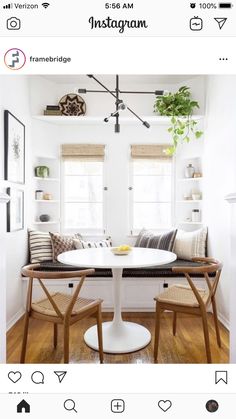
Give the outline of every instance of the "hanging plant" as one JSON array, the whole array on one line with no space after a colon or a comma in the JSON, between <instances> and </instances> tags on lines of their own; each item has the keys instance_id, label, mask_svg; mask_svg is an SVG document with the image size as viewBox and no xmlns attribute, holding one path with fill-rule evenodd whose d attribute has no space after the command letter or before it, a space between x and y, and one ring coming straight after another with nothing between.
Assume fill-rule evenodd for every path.
<instances>
[{"instance_id":1,"label":"hanging plant","mask_svg":"<svg viewBox=\"0 0 236 419\"><path fill-rule=\"evenodd\" d=\"M176 151L177 147L180 142L186 142L188 143L193 136L197 139L203 135L202 131L198 130L198 123L193 118L193 112L195 108L199 108L198 102L191 99L191 95L190 88L186 86L182 86L176 93L169 93L161 97L158 97L154 105L154 110L162 116L171 116L170 122L171 126L168 128L168 132L171 134L173 145L166 150L168 155L173 155Z\"/></svg>"}]
</instances>

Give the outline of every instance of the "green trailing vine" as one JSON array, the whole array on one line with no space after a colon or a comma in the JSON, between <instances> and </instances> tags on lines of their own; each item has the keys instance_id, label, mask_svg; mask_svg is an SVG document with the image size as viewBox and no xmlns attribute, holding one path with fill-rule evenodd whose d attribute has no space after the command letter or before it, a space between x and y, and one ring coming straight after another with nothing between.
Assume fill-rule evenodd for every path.
<instances>
[{"instance_id":1,"label":"green trailing vine","mask_svg":"<svg viewBox=\"0 0 236 419\"><path fill-rule=\"evenodd\" d=\"M198 122L192 118L194 109L196 108L199 109L199 105L198 102L191 99L191 95L190 88L186 86L182 86L176 93L169 93L157 98L154 107L155 112L157 112L162 116L169 116L171 117L170 121L171 125L168 129L168 132L171 134L173 145L166 150L168 155L172 155L175 154L178 144L182 142L189 142L193 136L197 139L203 135L202 131L198 130Z\"/></svg>"}]
</instances>

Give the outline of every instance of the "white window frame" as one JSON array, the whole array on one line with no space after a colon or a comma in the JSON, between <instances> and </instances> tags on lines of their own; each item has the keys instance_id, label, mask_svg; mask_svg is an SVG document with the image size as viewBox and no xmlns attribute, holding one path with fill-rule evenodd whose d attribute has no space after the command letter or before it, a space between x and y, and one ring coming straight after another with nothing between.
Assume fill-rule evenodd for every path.
<instances>
[{"instance_id":1,"label":"white window frame","mask_svg":"<svg viewBox=\"0 0 236 419\"><path fill-rule=\"evenodd\" d=\"M95 236L102 237L107 234L107 197L108 193L107 189L107 173L106 156L104 157L102 174L103 180L103 225L101 229L90 229L86 228L82 229L78 227L79 228L65 228L65 199L64 201L65 195L65 168L64 161L65 160L61 159L61 168L60 172L61 180L61 218L61 232L67 234L80 233L84 237L89 236L87 237Z\"/></svg>"},{"instance_id":2,"label":"white window frame","mask_svg":"<svg viewBox=\"0 0 236 419\"><path fill-rule=\"evenodd\" d=\"M134 177L133 164L134 160L130 156L129 163L129 201L128 199L129 205L129 235L134 236L134 237L139 235L140 230L136 229L134 229L133 225L134 219L133 221L134 205L134 192L133 194L134 183L133 181ZM176 185L175 180L176 166L176 162L175 157L172 157L172 162L171 185L171 225L168 227L171 228L175 226L175 221L176 215L175 217L176 195ZM168 230L168 228L158 229L152 228L151 230L154 232L163 232Z\"/></svg>"}]
</instances>

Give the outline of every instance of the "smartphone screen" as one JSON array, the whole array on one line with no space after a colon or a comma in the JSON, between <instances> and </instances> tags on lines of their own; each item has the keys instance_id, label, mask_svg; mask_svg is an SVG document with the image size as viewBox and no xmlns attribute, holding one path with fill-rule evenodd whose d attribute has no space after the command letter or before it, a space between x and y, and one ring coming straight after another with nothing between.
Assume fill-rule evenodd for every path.
<instances>
[{"instance_id":1,"label":"smartphone screen","mask_svg":"<svg viewBox=\"0 0 236 419\"><path fill-rule=\"evenodd\" d=\"M234 419L236 344L235 274L236 230L236 42L236 6L234 2L148 1L119 2L91 1L8 2L1 0L0 29L0 287L0 384L1 416L5 418L56 416L61 419L72 417L109 419L117 416L132 419L168 417L177 419L214 417Z\"/></svg>"}]
</instances>

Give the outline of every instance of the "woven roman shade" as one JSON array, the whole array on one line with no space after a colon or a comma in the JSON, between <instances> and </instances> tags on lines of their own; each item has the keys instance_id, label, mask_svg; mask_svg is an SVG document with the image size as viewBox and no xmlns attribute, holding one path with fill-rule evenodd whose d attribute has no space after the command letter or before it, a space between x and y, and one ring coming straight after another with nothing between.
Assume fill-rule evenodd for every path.
<instances>
[{"instance_id":1,"label":"woven roman shade","mask_svg":"<svg viewBox=\"0 0 236 419\"><path fill-rule=\"evenodd\" d=\"M166 150L171 146L168 144L146 144L144 145L139 144L135 145L131 145L131 158L134 159L171 159L171 157L167 155Z\"/></svg>"},{"instance_id":2,"label":"woven roman shade","mask_svg":"<svg viewBox=\"0 0 236 419\"><path fill-rule=\"evenodd\" d=\"M99 144L62 144L61 147L61 155L64 160L70 160L74 159L86 161L104 161L105 151L105 145Z\"/></svg>"}]
</instances>

